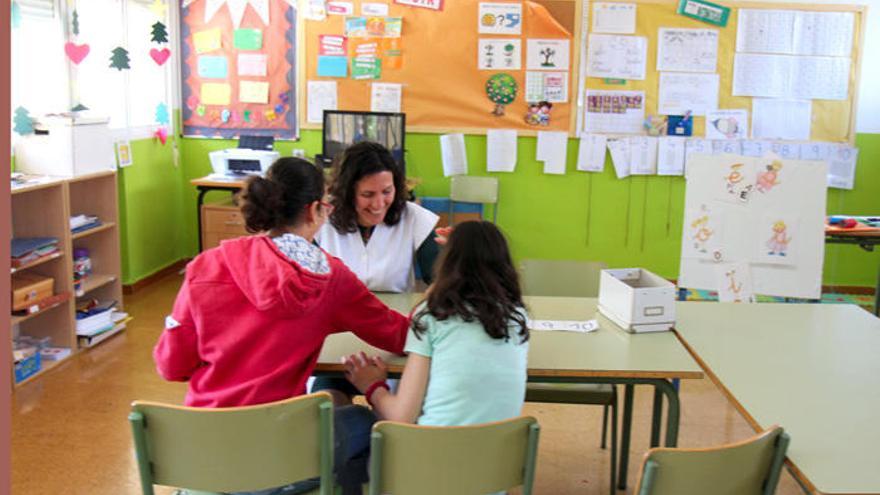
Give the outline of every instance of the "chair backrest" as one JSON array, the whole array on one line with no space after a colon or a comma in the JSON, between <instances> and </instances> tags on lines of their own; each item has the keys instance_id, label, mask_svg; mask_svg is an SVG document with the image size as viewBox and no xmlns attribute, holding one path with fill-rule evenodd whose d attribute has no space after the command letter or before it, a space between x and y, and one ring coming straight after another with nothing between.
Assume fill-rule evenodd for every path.
<instances>
[{"instance_id":1,"label":"chair backrest","mask_svg":"<svg viewBox=\"0 0 880 495\"><path fill-rule=\"evenodd\" d=\"M716 495L741 495L745 494L768 495L775 493L789 439L781 427L775 426L756 436L741 442L713 448L697 449L655 448L648 451L645 456L635 494L640 495L703 495L709 493Z\"/></svg>"},{"instance_id":2,"label":"chair backrest","mask_svg":"<svg viewBox=\"0 0 880 495\"><path fill-rule=\"evenodd\" d=\"M454 225L454 217L455 203L459 202L470 203L490 204L493 205L493 223L497 222L498 196L498 179L493 177L484 177L457 175L451 178L450 187L450 206L449 223Z\"/></svg>"},{"instance_id":3,"label":"chair backrest","mask_svg":"<svg viewBox=\"0 0 880 495\"><path fill-rule=\"evenodd\" d=\"M479 425L456 427L431 427L382 421L373 426L370 466L370 495L389 494L451 495L491 493L522 485L522 494L532 494L539 433L539 426L535 418L523 416L504 421Z\"/></svg>"},{"instance_id":4,"label":"chair backrest","mask_svg":"<svg viewBox=\"0 0 880 495\"><path fill-rule=\"evenodd\" d=\"M129 419L132 426L143 494L153 495L153 484L211 492L253 491L280 486L316 476L321 476L321 495L332 494L333 446L333 409L331 397L325 392L262 405L230 408L198 408L139 401L133 403Z\"/></svg>"},{"instance_id":5,"label":"chair backrest","mask_svg":"<svg viewBox=\"0 0 880 495\"><path fill-rule=\"evenodd\" d=\"M537 296L578 297L597 297L599 292L600 271L606 268L605 264L601 262L570 260L549 260L527 259L520 262L520 270L522 290L524 295Z\"/></svg>"}]
</instances>

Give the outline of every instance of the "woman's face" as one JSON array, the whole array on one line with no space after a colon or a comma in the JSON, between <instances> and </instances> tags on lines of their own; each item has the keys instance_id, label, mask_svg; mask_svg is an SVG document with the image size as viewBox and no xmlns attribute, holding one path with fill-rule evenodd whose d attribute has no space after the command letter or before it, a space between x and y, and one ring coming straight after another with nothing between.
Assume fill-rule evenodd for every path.
<instances>
[{"instance_id":1,"label":"woman's face","mask_svg":"<svg viewBox=\"0 0 880 495\"><path fill-rule=\"evenodd\" d=\"M395 197L395 189L393 175L390 171L383 171L361 178L355 185L355 209L358 217L357 222L361 227L373 227L384 221L385 216Z\"/></svg>"}]
</instances>

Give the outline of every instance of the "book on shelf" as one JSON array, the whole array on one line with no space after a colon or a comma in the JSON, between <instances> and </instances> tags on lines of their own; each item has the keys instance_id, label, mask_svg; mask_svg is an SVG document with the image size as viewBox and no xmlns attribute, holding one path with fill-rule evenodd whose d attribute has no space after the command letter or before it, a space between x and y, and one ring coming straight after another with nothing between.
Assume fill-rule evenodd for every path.
<instances>
[{"instance_id":1,"label":"book on shelf","mask_svg":"<svg viewBox=\"0 0 880 495\"><path fill-rule=\"evenodd\" d=\"M47 347L40 350L41 358L47 361L60 361L70 356L72 351L70 348L62 347Z\"/></svg>"},{"instance_id":2,"label":"book on shelf","mask_svg":"<svg viewBox=\"0 0 880 495\"><path fill-rule=\"evenodd\" d=\"M92 347L117 334L126 328L126 323L132 319L126 313L118 312L114 312L114 318L119 317L115 315L125 315L116 321L114 325L107 330L99 333L88 336L78 336L78 344L80 348L85 348Z\"/></svg>"},{"instance_id":3,"label":"book on shelf","mask_svg":"<svg viewBox=\"0 0 880 495\"><path fill-rule=\"evenodd\" d=\"M54 237L20 237L11 239L11 249L10 253L11 259L11 267L18 268L53 254L59 252L59 240Z\"/></svg>"},{"instance_id":4,"label":"book on shelf","mask_svg":"<svg viewBox=\"0 0 880 495\"><path fill-rule=\"evenodd\" d=\"M76 312L76 334L80 336L92 336L112 329L114 322L112 318L113 311L116 301L112 301L101 303L94 301L89 301L84 305L79 307Z\"/></svg>"},{"instance_id":5,"label":"book on shelf","mask_svg":"<svg viewBox=\"0 0 880 495\"><path fill-rule=\"evenodd\" d=\"M81 214L70 217L70 226L72 233L79 233L93 228L98 227L102 224L98 216Z\"/></svg>"},{"instance_id":6,"label":"book on shelf","mask_svg":"<svg viewBox=\"0 0 880 495\"><path fill-rule=\"evenodd\" d=\"M62 292L42 299L24 309L12 312L12 315L17 316L23 316L39 312L54 306L69 299L71 295L69 292Z\"/></svg>"}]
</instances>

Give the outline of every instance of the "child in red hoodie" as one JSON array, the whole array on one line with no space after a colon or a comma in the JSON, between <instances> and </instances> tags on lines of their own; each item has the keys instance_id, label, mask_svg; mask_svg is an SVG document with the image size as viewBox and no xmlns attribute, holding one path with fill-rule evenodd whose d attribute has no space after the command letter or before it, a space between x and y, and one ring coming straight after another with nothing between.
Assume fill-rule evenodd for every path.
<instances>
[{"instance_id":1,"label":"child in red hoodie","mask_svg":"<svg viewBox=\"0 0 880 495\"><path fill-rule=\"evenodd\" d=\"M202 252L187 267L185 279L153 355L159 372L166 380L190 382L185 403L197 407L231 407L266 403L304 394L306 381L312 373L325 338L331 333L351 331L372 345L393 352L402 352L409 320L381 303L338 258L332 257L311 242L328 216L330 206L323 198L325 189L322 172L305 160L284 157L272 165L265 177L252 177L241 194L241 209L249 231L266 233L225 241L219 247ZM367 449L372 418L366 408L348 406L336 410L338 480L359 487L361 474L352 476L345 463Z\"/></svg>"}]
</instances>

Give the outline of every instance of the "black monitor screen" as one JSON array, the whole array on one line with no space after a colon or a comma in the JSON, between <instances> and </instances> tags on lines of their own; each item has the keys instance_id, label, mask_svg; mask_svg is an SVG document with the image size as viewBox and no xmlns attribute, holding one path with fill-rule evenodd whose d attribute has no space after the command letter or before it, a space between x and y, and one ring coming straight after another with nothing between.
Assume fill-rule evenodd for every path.
<instances>
[{"instance_id":1,"label":"black monitor screen","mask_svg":"<svg viewBox=\"0 0 880 495\"><path fill-rule=\"evenodd\" d=\"M350 145L362 141L370 141L385 145L400 166L405 168L404 153L405 113L363 112L332 110L325 110L323 116L323 155L325 160L333 160Z\"/></svg>"}]
</instances>

